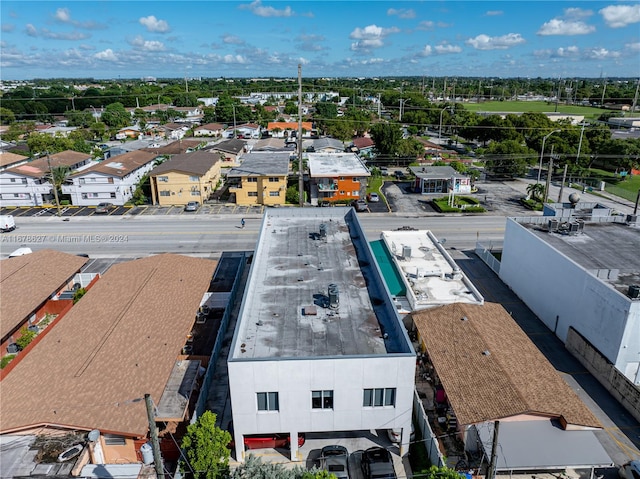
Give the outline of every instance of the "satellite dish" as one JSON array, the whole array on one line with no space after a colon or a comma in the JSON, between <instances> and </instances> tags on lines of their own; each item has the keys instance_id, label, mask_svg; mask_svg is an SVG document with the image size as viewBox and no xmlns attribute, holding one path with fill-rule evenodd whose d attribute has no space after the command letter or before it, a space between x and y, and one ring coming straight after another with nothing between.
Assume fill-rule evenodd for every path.
<instances>
[{"instance_id":1,"label":"satellite dish","mask_svg":"<svg viewBox=\"0 0 640 479\"><path fill-rule=\"evenodd\" d=\"M99 439L100 435L100 431L96 429L93 429L95 430L91 430L88 434L88 437L89 441L94 442L95 442Z\"/></svg>"}]
</instances>

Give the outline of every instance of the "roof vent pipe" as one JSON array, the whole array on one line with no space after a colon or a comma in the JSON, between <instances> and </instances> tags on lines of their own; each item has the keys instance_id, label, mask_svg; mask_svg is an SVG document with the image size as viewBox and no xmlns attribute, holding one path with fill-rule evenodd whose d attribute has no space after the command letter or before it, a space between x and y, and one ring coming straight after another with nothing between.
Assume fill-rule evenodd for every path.
<instances>
[{"instance_id":1,"label":"roof vent pipe","mask_svg":"<svg viewBox=\"0 0 640 479\"><path fill-rule=\"evenodd\" d=\"M329 284L328 289L329 304L329 308L333 309L337 309L339 306L339 289L337 284L331 283L333 284Z\"/></svg>"}]
</instances>

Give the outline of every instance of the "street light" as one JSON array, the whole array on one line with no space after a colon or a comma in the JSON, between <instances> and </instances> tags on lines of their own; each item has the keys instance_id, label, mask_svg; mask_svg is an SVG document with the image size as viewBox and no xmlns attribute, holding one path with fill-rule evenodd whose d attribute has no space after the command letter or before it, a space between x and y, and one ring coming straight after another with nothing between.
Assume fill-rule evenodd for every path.
<instances>
[{"instance_id":1,"label":"street light","mask_svg":"<svg viewBox=\"0 0 640 479\"><path fill-rule=\"evenodd\" d=\"M89 106L93 109L94 114L93 112L93 116L96 123L98 122L98 121L97 117L98 118L96 110L94 106L92 105Z\"/></svg>"},{"instance_id":2,"label":"street light","mask_svg":"<svg viewBox=\"0 0 640 479\"><path fill-rule=\"evenodd\" d=\"M446 106L446 107L442 109L440 113L439 128L438 142L440 145L442 127L443 115L444 111L449 109L451 108L450 106Z\"/></svg>"},{"instance_id":3,"label":"street light","mask_svg":"<svg viewBox=\"0 0 640 479\"><path fill-rule=\"evenodd\" d=\"M400 99L399 119L399 122L401 122L404 109L404 105L407 104L405 103L411 100L410 98L408 99Z\"/></svg>"},{"instance_id":4,"label":"street light","mask_svg":"<svg viewBox=\"0 0 640 479\"><path fill-rule=\"evenodd\" d=\"M551 132L544 137L543 139L540 157L540 162L539 167L536 184L540 183L541 172L543 160L545 143L548 137L555 133L562 131L560 129L556 129Z\"/></svg>"}]
</instances>

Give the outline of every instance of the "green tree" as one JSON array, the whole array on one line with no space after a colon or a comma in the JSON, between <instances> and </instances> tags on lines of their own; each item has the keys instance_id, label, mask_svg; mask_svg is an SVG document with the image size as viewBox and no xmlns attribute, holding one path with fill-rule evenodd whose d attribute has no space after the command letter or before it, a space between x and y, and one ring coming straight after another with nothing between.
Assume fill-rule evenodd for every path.
<instances>
[{"instance_id":1,"label":"green tree","mask_svg":"<svg viewBox=\"0 0 640 479\"><path fill-rule=\"evenodd\" d=\"M539 201L544 195L545 190L545 186L541 183L532 183L527 186L526 190L530 198L535 199L533 200Z\"/></svg>"},{"instance_id":2,"label":"green tree","mask_svg":"<svg viewBox=\"0 0 640 479\"><path fill-rule=\"evenodd\" d=\"M492 142L486 150L486 169L497 176L514 177L523 176L527 166L533 162L536 156L535 152L522 143L515 140L508 140L500 142Z\"/></svg>"},{"instance_id":3,"label":"green tree","mask_svg":"<svg viewBox=\"0 0 640 479\"><path fill-rule=\"evenodd\" d=\"M319 470L315 468L308 470L299 465L289 469L280 463L263 463L260 458L250 454L245 461L232 472L229 479L336 479L335 475L323 470Z\"/></svg>"},{"instance_id":4,"label":"green tree","mask_svg":"<svg viewBox=\"0 0 640 479\"><path fill-rule=\"evenodd\" d=\"M394 155L397 151L398 146L402 138L402 131L399 124L395 123L376 123L371 129L371 137L375 144L375 148L380 155Z\"/></svg>"},{"instance_id":5,"label":"green tree","mask_svg":"<svg viewBox=\"0 0 640 479\"><path fill-rule=\"evenodd\" d=\"M286 189L286 203L289 204L299 204L299 194L298 187L296 186L291 186Z\"/></svg>"},{"instance_id":6,"label":"green tree","mask_svg":"<svg viewBox=\"0 0 640 479\"><path fill-rule=\"evenodd\" d=\"M454 469L448 468L445 466L440 467L432 466L420 476L424 479L460 479L461 477L459 472Z\"/></svg>"},{"instance_id":7,"label":"green tree","mask_svg":"<svg viewBox=\"0 0 640 479\"><path fill-rule=\"evenodd\" d=\"M16 119L14 114L12 110L8 109L9 108L0 107L0 124L5 125L10 125L15 122Z\"/></svg>"},{"instance_id":8,"label":"green tree","mask_svg":"<svg viewBox=\"0 0 640 479\"><path fill-rule=\"evenodd\" d=\"M182 472L189 474L195 479L214 479L227 477L229 470L228 464L231 451L227 447L232 438L229 432L221 429L215 425L216 421L216 414L206 410L195 423L189 425L182 441L182 447L187 462L182 465Z\"/></svg>"},{"instance_id":9,"label":"green tree","mask_svg":"<svg viewBox=\"0 0 640 479\"><path fill-rule=\"evenodd\" d=\"M101 116L102 121L108 126L114 128L122 128L131 124L131 116L122 103L116 102L106 106Z\"/></svg>"},{"instance_id":10,"label":"green tree","mask_svg":"<svg viewBox=\"0 0 640 479\"><path fill-rule=\"evenodd\" d=\"M61 187L65 182L71 172L69 166L65 165L59 165L51 168L51 172L49 176L51 180L53 186L57 192L58 198L61 198L62 194Z\"/></svg>"},{"instance_id":11,"label":"green tree","mask_svg":"<svg viewBox=\"0 0 640 479\"><path fill-rule=\"evenodd\" d=\"M285 104L284 111L283 109L284 114L292 115L296 115L298 112L298 107L296 103L292 101L287 101Z\"/></svg>"}]
</instances>

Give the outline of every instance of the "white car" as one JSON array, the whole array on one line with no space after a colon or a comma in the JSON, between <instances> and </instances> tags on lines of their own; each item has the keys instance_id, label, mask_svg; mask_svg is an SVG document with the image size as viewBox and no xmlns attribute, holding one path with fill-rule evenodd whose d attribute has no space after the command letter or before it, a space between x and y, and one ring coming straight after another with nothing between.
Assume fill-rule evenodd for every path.
<instances>
[{"instance_id":1,"label":"white car","mask_svg":"<svg viewBox=\"0 0 640 479\"><path fill-rule=\"evenodd\" d=\"M371 202L379 202L379 195L376 193L370 193L368 199Z\"/></svg>"}]
</instances>

